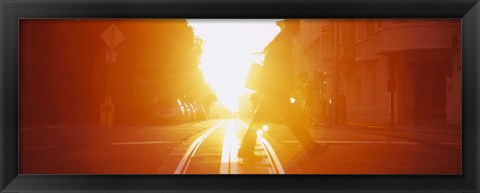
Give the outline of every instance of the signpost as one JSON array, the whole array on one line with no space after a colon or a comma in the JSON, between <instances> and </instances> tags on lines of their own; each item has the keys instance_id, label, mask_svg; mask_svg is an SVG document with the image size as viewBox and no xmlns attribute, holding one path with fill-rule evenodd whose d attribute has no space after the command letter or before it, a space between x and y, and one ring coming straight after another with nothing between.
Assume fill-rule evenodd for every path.
<instances>
[{"instance_id":1,"label":"signpost","mask_svg":"<svg viewBox=\"0 0 480 193\"><path fill-rule=\"evenodd\" d=\"M110 49L112 49L119 45L125 38L124 36L115 24L114 24L109 27L103 32L101 33L101 37L105 42Z\"/></svg>"},{"instance_id":2,"label":"signpost","mask_svg":"<svg viewBox=\"0 0 480 193\"><path fill-rule=\"evenodd\" d=\"M390 64L389 66L388 64L388 69L390 78L388 79L387 86L388 84L387 88L390 93L390 109L391 111L390 116L390 126L393 127L395 126L395 95L396 89L395 70L395 66L394 64Z\"/></svg>"},{"instance_id":3,"label":"signpost","mask_svg":"<svg viewBox=\"0 0 480 193\"><path fill-rule=\"evenodd\" d=\"M124 36L115 24L110 25L105 31L100 34L100 36L104 41L110 49L106 50L105 60L108 64L107 92L104 103L100 105L100 126L112 126L114 123L114 111L115 107L112 102L111 85L111 72L112 64L116 62L117 58L117 53L113 49L121 43L125 38Z\"/></svg>"}]
</instances>

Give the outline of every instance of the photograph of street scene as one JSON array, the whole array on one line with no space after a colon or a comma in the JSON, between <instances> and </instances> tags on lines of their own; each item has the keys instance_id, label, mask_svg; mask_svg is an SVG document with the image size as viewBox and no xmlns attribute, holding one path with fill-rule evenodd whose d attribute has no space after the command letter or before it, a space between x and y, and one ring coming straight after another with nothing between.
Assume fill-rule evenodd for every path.
<instances>
[{"instance_id":1,"label":"photograph of street scene","mask_svg":"<svg viewBox=\"0 0 480 193\"><path fill-rule=\"evenodd\" d=\"M19 173L26 174L448 174L462 175L461 110L461 19L20 19L19 32Z\"/></svg>"}]
</instances>

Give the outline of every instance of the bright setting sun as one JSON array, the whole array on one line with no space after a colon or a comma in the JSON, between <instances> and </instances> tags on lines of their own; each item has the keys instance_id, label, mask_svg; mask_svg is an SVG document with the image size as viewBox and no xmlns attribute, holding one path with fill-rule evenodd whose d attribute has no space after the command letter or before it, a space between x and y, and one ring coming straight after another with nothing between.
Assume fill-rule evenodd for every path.
<instances>
[{"instance_id":1,"label":"bright setting sun","mask_svg":"<svg viewBox=\"0 0 480 193\"><path fill-rule=\"evenodd\" d=\"M193 19L187 21L193 28L195 35L203 40L203 53L201 57L201 63L199 67L203 72L205 80L217 94L218 100L228 108L234 112L238 110L238 102L240 95L250 91L244 85L250 65L253 63L263 63L263 55L261 53L266 45L271 41L281 29L275 24L276 20L207 20Z\"/></svg>"}]
</instances>

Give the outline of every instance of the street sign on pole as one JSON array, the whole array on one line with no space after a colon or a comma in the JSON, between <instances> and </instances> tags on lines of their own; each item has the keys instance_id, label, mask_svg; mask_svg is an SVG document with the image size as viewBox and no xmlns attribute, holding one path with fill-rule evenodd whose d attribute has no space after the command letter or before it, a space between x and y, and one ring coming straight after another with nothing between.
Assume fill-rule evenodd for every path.
<instances>
[{"instance_id":1,"label":"street sign on pole","mask_svg":"<svg viewBox=\"0 0 480 193\"><path fill-rule=\"evenodd\" d=\"M114 123L114 117L115 107L112 103L112 97L108 97L108 95L105 99L105 103L100 105L100 125L103 126L112 126Z\"/></svg>"},{"instance_id":2,"label":"street sign on pole","mask_svg":"<svg viewBox=\"0 0 480 193\"><path fill-rule=\"evenodd\" d=\"M100 36L111 50L106 50L105 59L108 64L107 92L105 99L105 103L100 105L100 126L112 126L114 123L114 117L115 107L112 102L111 83L112 76L111 71L112 63L115 63L117 58L117 53L113 49L121 43L125 38L125 37L117 27L114 23L104 31L100 35Z\"/></svg>"},{"instance_id":3,"label":"street sign on pole","mask_svg":"<svg viewBox=\"0 0 480 193\"><path fill-rule=\"evenodd\" d=\"M115 24L112 24L112 25L105 30L105 31L100 34L101 37L105 42L110 49L112 49L119 45L125 38L125 37Z\"/></svg>"}]
</instances>

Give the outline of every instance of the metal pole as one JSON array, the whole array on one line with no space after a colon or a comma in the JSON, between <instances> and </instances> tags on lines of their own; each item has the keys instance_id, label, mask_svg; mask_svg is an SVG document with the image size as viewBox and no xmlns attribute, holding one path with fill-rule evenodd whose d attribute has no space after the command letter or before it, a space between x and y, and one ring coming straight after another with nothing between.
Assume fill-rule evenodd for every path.
<instances>
[{"instance_id":1,"label":"metal pole","mask_svg":"<svg viewBox=\"0 0 480 193\"><path fill-rule=\"evenodd\" d=\"M113 50L110 50L110 60L108 62L108 72L107 89L107 97L110 96L111 96L111 71L113 60Z\"/></svg>"},{"instance_id":2,"label":"metal pole","mask_svg":"<svg viewBox=\"0 0 480 193\"><path fill-rule=\"evenodd\" d=\"M390 120L390 126L393 127L394 127L395 111L395 96L396 86L396 82L395 77L396 79L395 73L396 75L396 69L395 71L396 66L397 65L393 64L391 66L391 79L390 100L391 115Z\"/></svg>"},{"instance_id":3,"label":"metal pole","mask_svg":"<svg viewBox=\"0 0 480 193\"><path fill-rule=\"evenodd\" d=\"M338 124L338 112L339 86L339 71L340 69L338 60L339 52L339 37L340 33L338 20L337 22L335 19L334 24L334 60L335 70L334 81L335 83L334 88L334 90L335 88L333 100L334 98L333 105L334 105L333 122L334 124Z\"/></svg>"},{"instance_id":4,"label":"metal pole","mask_svg":"<svg viewBox=\"0 0 480 193\"><path fill-rule=\"evenodd\" d=\"M390 97L391 103L390 101L391 105L390 103L391 107L391 111L390 124L391 127L394 127L394 110L395 112L394 105L394 99L395 99L394 95L394 91L392 90L390 93Z\"/></svg>"}]
</instances>

